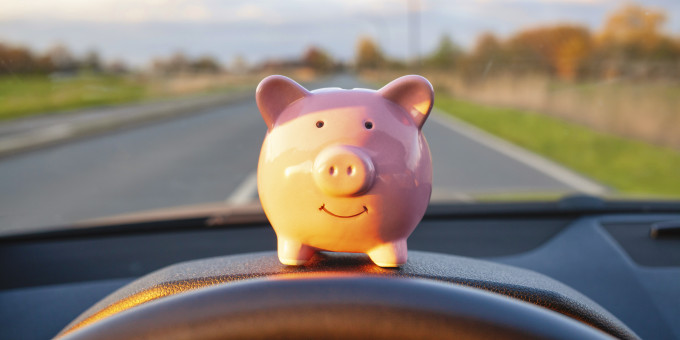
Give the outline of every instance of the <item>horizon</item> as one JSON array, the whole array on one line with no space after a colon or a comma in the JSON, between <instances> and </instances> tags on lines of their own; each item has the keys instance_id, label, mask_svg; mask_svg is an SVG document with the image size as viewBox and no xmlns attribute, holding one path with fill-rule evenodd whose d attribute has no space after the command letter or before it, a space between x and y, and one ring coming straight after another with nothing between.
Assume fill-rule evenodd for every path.
<instances>
[{"instance_id":1,"label":"horizon","mask_svg":"<svg viewBox=\"0 0 680 340\"><path fill-rule=\"evenodd\" d=\"M208 0L198 1L175 0L119 1L108 0L95 3L79 0L68 0L44 4L38 0L0 1L0 42L24 46L40 53L60 42L78 56L95 49L105 61L120 59L134 67L146 67L154 57L167 57L179 51L191 57L210 55L226 66L240 56L252 65L266 60L298 58L310 45L322 48L337 60L347 62L353 59L356 41L363 36L371 36L388 56L403 59L426 55L434 49L443 35L448 34L454 42L468 50L482 32L490 32L502 38L527 28L563 24L580 25L597 32L611 12L629 3L666 12L665 31L675 36L680 34L680 2L667 0L628 1L610 0L485 0L448 2L444 0L414 1L381 0L369 2L336 0L322 3L303 0L281 2L266 0L244 2ZM419 3L419 41L417 51L413 51L408 24L408 3Z\"/></svg>"}]
</instances>

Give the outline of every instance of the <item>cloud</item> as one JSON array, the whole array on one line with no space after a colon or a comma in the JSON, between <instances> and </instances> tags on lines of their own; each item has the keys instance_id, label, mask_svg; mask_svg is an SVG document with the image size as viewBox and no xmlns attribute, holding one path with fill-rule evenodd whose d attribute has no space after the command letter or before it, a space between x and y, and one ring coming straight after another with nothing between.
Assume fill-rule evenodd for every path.
<instances>
[{"instance_id":1,"label":"cloud","mask_svg":"<svg viewBox=\"0 0 680 340\"><path fill-rule=\"evenodd\" d=\"M145 1L123 0L101 0L97 1L77 0L44 1L38 0L7 0L0 3L0 20L53 20L76 21L113 22L177 21L199 21L209 19L211 15L210 9L206 6L205 1L177 0L149 0Z\"/></svg>"},{"instance_id":2,"label":"cloud","mask_svg":"<svg viewBox=\"0 0 680 340\"><path fill-rule=\"evenodd\" d=\"M270 23L279 23L283 21L283 19L280 14L277 13L266 7L250 3L241 6L237 8L234 12L235 16L232 20L241 21L258 21ZM224 17L225 21L230 21L229 18L225 18Z\"/></svg>"},{"instance_id":3,"label":"cloud","mask_svg":"<svg viewBox=\"0 0 680 340\"><path fill-rule=\"evenodd\" d=\"M547 5L552 4L588 4L592 5L599 4L610 3L615 0L474 0L474 2L479 3L487 4L500 3L526 3L543 4Z\"/></svg>"},{"instance_id":4,"label":"cloud","mask_svg":"<svg viewBox=\"0 0 680 340\"><path fill-rule=\"evenodd\" d=\"M53 1L32 0L0 0L0 20L55 20L105 22L190 22L194 21L215 22L261 21L265 23L273 23L298 20L309 17L309 13L315 13L315 17L332 17L338 15L368 14L373 15L387 15L406 11L406 2L402 0L377 0L373 1L355 0L334 0L326 1L292 0L285 1L267 0L233 1L205 0L66 0Z\"/></svg>"}]
</instances>

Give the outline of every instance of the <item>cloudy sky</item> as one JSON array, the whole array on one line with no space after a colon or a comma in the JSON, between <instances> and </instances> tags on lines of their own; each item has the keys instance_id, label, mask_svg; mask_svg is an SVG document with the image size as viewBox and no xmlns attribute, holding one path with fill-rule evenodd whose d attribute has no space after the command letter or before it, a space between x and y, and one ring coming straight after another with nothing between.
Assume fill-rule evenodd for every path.
<instances>
[{"instance_id":1,"label":"cloudy sky","mask_svg":"<svg viewBox=\"0 0 680 340\"><path fill-rule=\"evenodd\" d=\"M192 56L209 54L228 64L238 54L253 62L271 58L297 57L307 46L316 45L328 50L335 57L346 60L352 57L357 39L363 35L373 36L388 54L398 57L409 57L414 53L409 42L408 12L417 11L419 20L419 48L422 53L432 50L442 34L447 33L462 46L470 46L480 32L489 31L504 36L522 28L559 22L582 24L595 30L600 28L604 17L613 10L631 1L617 0L320 0L251 0L245 1L219 0L0 0L0 41L28 46L37 50L43 50L58 42L64 43L78 54L94 48L107 59L121 58L141 67L154 56L165 56L180 50ZM636 2L646 7L665 10L669 18L665 30L680 36L680 0L646 0Z\"/></svg>"}]
</instances>

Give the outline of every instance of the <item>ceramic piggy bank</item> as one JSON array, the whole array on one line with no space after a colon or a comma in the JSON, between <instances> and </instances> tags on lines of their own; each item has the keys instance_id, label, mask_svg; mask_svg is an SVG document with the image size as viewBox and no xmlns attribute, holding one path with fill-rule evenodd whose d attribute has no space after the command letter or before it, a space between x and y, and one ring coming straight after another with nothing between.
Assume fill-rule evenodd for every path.
<instances>
[{"instance_id":1,"label":"ceramic piggy bank","mask_svg":"<svg viewBox=\"0 0 680 340\"><path fill-rule=\"evenodd\" d=\"M421 130L431 110L434 94L431 84L423 77L412 75L399 78L377 91L362 89L347 90L332 88L309 91L290 79L282 76L268 76L258 86L256 96L258 108L268 127L259 158L257 178L259 196L264 210L277 235L279 261L287 265L302 265L318 251L366 253L376 265L383 267L397 267L407 262L407 239L424 215L432 191L432 170L430 150Z\"/></svg>"}]
</instances>

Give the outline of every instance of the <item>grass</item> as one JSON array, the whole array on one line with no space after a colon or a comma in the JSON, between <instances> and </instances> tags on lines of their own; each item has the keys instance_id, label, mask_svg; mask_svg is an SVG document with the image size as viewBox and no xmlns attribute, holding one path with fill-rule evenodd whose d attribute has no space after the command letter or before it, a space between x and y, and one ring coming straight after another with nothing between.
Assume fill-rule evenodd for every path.
<instances>
[{"instance_id":1,"label":"grass","mask_svg":"<svg viewBox=\"0 0 680 340\"><path fill-rule=\"evenodd\" d=\"M615 189L619 195L637 197L654 197L675 198L680 197L680 152L674 149L661 147L644 142L599 132L584 126L564 121L558 118L527 111L495 107L482 105L445 96L437 96L437 107L469 123L520 146L554 160L572 169Z\"/></svg>"},{"instance_id":2,"label":"grass","mask_svg":"<svg viewBox=\"0 0 680 340\"><path fill-rule=\"evenodd\" d=\"M437 95L446 94L474 102L494 106L534 111L593 128L595 130L649 142L656 145L661 145L680 150L680 82L655 79L621 79L568 82L537 74L522 75L510 74L496 74L470 79L452 72L441 71L426 73L427 77L435 87Z\"/></svg>"},{"instance_id":3,"label":"grass","mask_svg":"<svg viewBox=\"0 0 680 340\"><path fill-rule=\"evenodd\" d=\"M0 76L0 123L13 119L39 114L63 112L69 110L107 105L114 105L152 99L173 98L201 93L230 92L254 88L260 78L253 75L185 75L170 77L157 77L98 75L81 74L77 76L54 79L47 76Z\"/></svg>"},{"instance_id":4,"label":"grass","mask_svg":"<svg viewBox=\"0 0 680 340\"><path fill-rule=\"evenodd\" d=\"M45 76L16 77L11 76L0 77L0 120L8 120L38 113L74 109L102 105L116 104L141 100L149 97L149 92L145 84L137 82L129 78L117 76L82 76L53 80Z\"/></svg>"}]
</instances>

